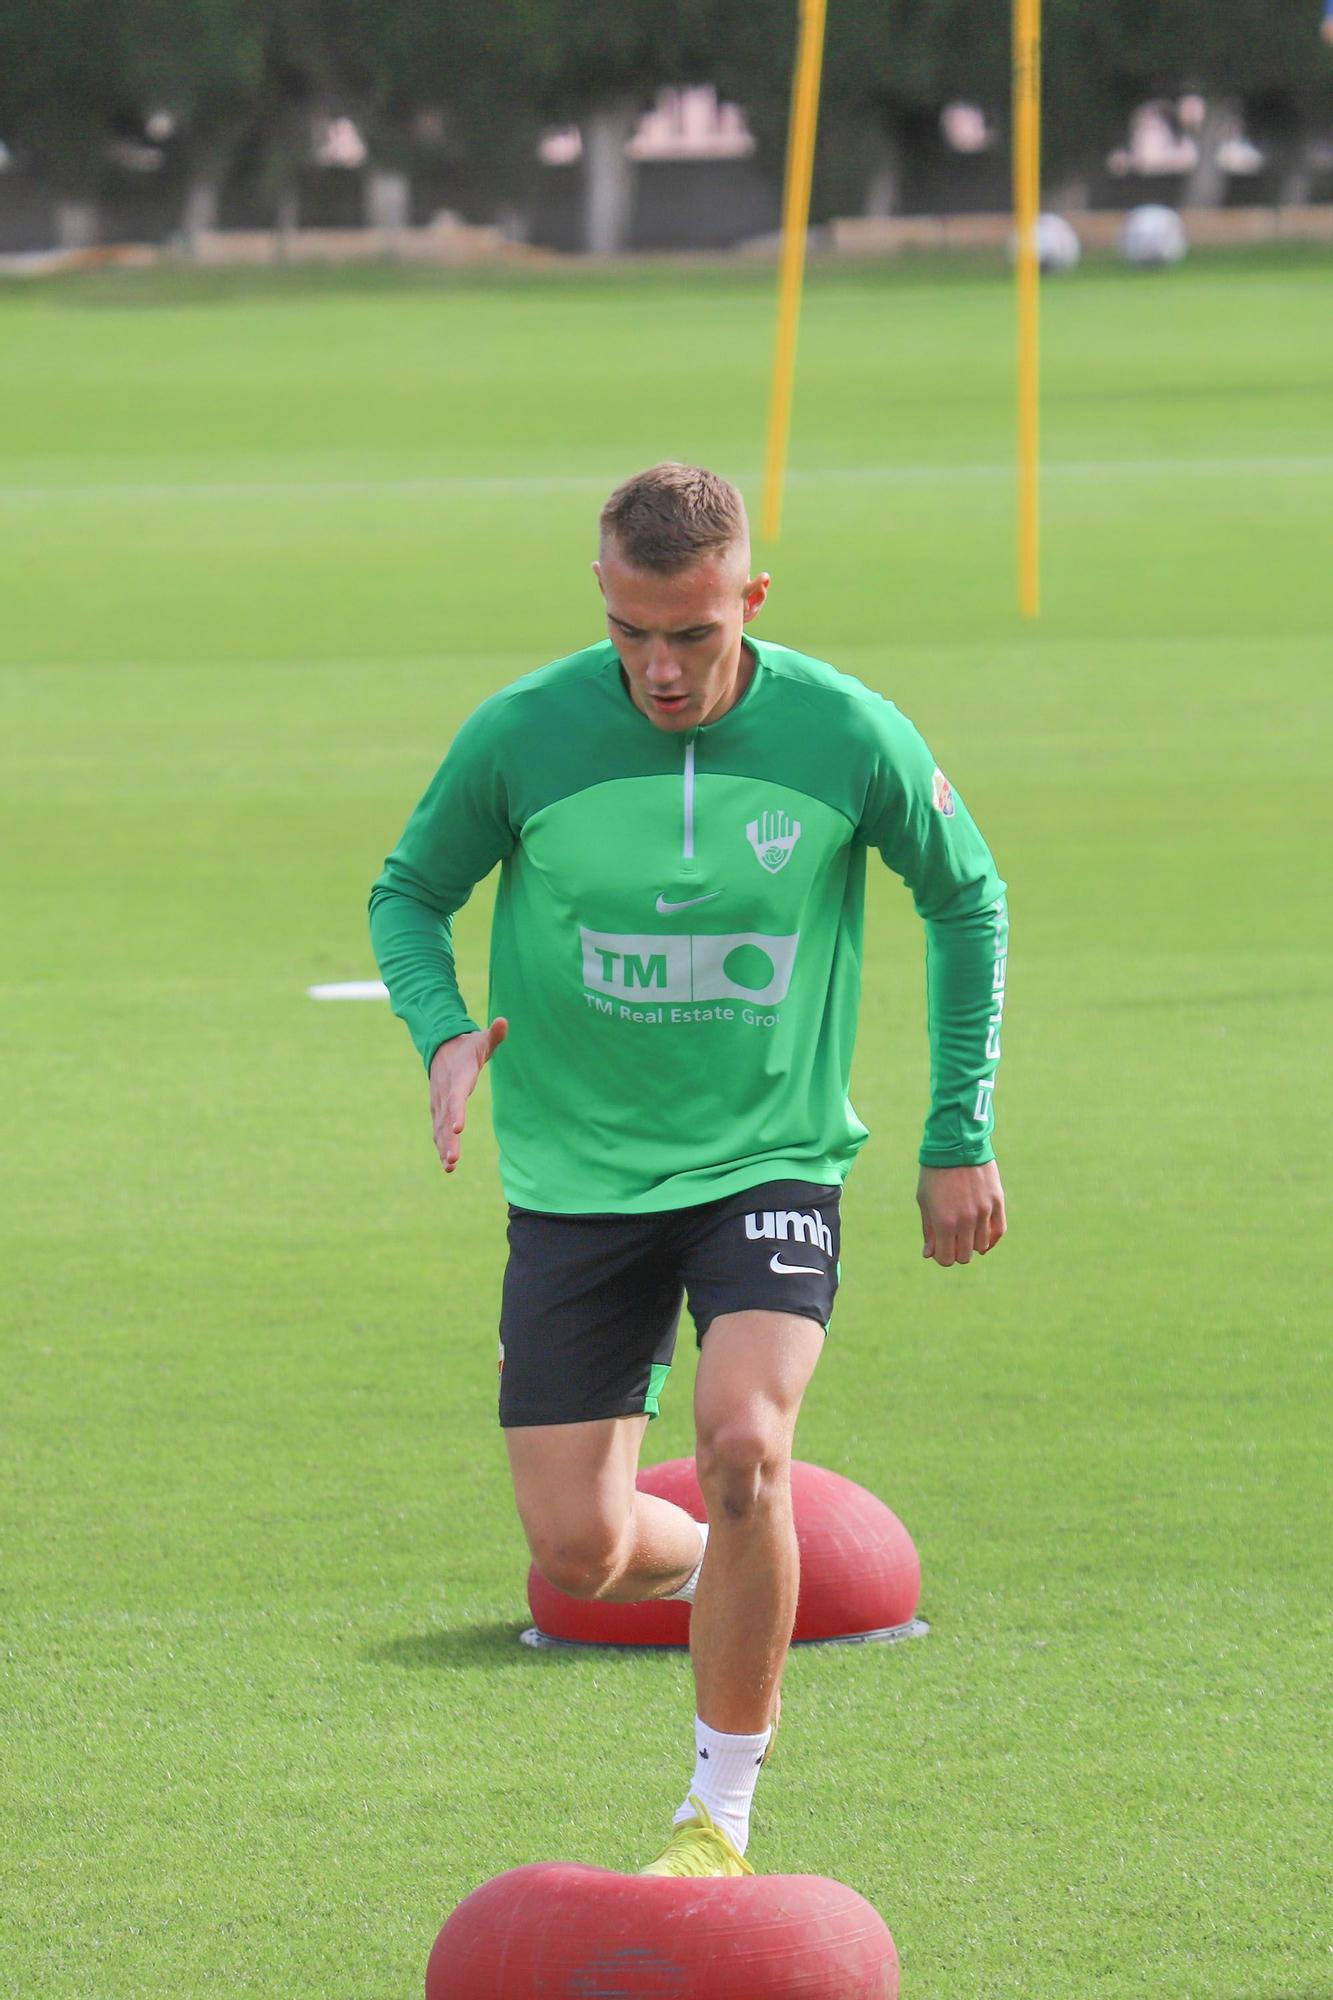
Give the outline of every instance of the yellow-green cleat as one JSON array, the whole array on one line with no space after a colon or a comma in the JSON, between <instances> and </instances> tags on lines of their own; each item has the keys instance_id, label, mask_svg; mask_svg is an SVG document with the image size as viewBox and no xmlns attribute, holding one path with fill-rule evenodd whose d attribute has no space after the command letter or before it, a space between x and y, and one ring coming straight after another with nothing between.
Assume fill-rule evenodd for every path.
<instances>
[{"instance_id":1,"label":"yellow-green cleat","mask_svg":"<svg viewBox=\"0 0 1333 2000\"><path fill-rule=\"evenodd\" d=\"M696 1815L676 1827L666 1847L654 1861L638 1872L645 1876L701 1877L736 1877L753 1875L755 1871L735 1846L728 1834L714 1823L706 1808L697 1796L691 1795L690 1801Z\"/></svg>"}]
</instances>

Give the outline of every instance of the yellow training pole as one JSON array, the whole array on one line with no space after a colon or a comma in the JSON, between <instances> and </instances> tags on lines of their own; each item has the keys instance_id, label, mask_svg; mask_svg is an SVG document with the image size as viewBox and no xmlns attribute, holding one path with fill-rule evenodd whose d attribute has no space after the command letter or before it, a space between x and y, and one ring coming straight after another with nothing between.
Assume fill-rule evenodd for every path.
<instances>
[{"instance_id":1,"label":"yellow training pole","mask_svg":"<svg viewBox=\"0 0 1333 2000\"><path fill-rule=\"evenodd\" d=\"M818 109L827 0L800 0L800 36L792 96L786 163L777 326L761 524L764 537L776 540L781 522L784 476L793 392L797 333L801 300Z\"/></svg>"},{"instance_id":2,"label":"yellow training pole","mask_svg":"<svg viewBox=\"0 0 1333 2000\"><path fill-rule=\"evenodd\" d=\"M1040 0L1014 0L1013 31L1013 174L1017 256L1018 603L1022 617L1036 618L1039 608L1039 270L1036 234L1040 196L1040 87L1041 53Z\"/></svg>"}]
</instances>

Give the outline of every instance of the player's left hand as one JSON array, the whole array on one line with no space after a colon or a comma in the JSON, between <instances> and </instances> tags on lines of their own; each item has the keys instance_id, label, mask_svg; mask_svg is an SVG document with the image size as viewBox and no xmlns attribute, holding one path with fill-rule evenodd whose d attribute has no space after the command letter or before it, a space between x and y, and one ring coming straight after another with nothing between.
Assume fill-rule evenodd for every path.
<instances>
[{"instance_id":1,"label":"player's left hand","mask_svg":"<svg viewBox=\"0 0 1333 2000\"><path fill-rule=\"evenodd\" d=\"M981 1166L921 1167L917 1193L923 1228L923 1258L933 1259L943 1267L969 1263L973 1254L984 1255L998 1243L1006 1229L1005 1202L997 1163L993 1161Z\"/></svg>"}]
</instances>

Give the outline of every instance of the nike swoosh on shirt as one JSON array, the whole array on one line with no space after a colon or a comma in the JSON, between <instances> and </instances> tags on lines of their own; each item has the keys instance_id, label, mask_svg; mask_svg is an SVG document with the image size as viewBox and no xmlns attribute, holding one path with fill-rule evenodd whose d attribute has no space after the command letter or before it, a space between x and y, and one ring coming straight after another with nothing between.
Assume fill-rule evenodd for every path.
<instances>
[{"instance_id":1,"label":"nike swoosh on shirt","mask_svg":"<svg viewBox=\"0 0 1333 2000\"><path fill-rule=\"evenodd\" d=\"M770 1260L770 1267L774 1272L791 1274L806 1273L823 1275L822 1267L800 1266L790 1265L782 1261L780 1253L775 1253Z\"/></svg>"},{"instance_id":2,"label":"nike swoosh on shirt","mask_svg":"<svg viewBox=\"0 0 1333 2000\"><path fill-rule=\"evenodd\" d=\"M656 905L657 913L663 915L676 913L710 900L714 899L722 893L718 891L709 893L682 901L668 902L660 893L657 898Z\"/></svg>"}]
</instances>

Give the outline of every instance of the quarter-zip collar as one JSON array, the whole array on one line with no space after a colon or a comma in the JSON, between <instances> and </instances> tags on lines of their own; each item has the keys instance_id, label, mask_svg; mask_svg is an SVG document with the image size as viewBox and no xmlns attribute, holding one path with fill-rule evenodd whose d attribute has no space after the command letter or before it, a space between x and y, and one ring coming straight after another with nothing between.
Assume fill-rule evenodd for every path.
<instances>
[{"instance_id":1,"label":"quarter-zip collar","mask_svg":"<svg viewBox=\"0 0 1333 2000\"><path fill-rule=\"evenodd\" d=\"M737 702L714 722L696 725L682 734L683 746L682 780L683 786L682 813L682 862L688 868L693 868L695 860L696 792L696 771L699 739L709 737L749 704L755 695L756 685L764 671L762 657L755 641L743 641L749 649L754 662L749 681Z\"/></svg>"},{"instance_id":2,"label":"quarter-zip collar","mask_svg":"<svg viewBox=\"0 0 1333 2000\"><path fill-rule=\"evenodd\" d=\"M691 732L685 741L683 779L683 836L682 857L685 862L692 863L694 859L694 843L696 732Z\"/></svg>"},{"instance_id":3,"label":"quarter-zip collar","mask_svg":"<svg viewBox=\"0 0 1333 2000\"><path fill-rule=\"evenodd\" d=\"M693 868L695 861L695 816L697 748L699 739L708 737L725 726L729 720L752 701L758 681L764 670L761 653L756 642L747 639L742 642L750 652L753 664L749 680L738 701L714 722L696 725L683 734L683 796L682 861L687 868Z\"/></svg>"}]
</instances>

